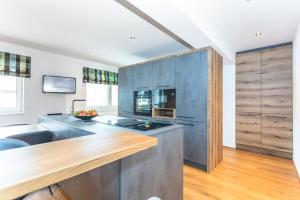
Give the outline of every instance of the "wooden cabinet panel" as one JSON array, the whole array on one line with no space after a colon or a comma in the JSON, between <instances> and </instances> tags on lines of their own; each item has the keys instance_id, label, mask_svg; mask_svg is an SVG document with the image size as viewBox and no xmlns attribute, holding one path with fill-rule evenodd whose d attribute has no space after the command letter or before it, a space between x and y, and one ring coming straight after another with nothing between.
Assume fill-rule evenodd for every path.
<instances>
[{"instance_id":1,"label":"wooden cabinet panel","mask_svg":"<svg viewBox=\"0 0 300 200\"><path fill-rule=\"evenodd\" d=\"M120 68L119 71L119 84L118 86L119 94L118 96L119 100L118 104L119 116L132 116L133 114L133 104L134 100L133 87L133 82L134 68L132 67L127 67L123 68Z\"/></svg>"},{"instance_id":2,"label":"wooden cabinet panel","mask_svg":"<svg viewBox=\"0 0 300 200\"><path fill-rule=\"evenodd\" d=\"M153 87L154 89L171 88L175 88L175 58L169 58L164 60L158 61L153 63Z\"/></svg>"},{"instance_id":3,"label":"wooden cabinet panel","mask_svg":"<svg viewBox=\"0 0 300 200\"><path fill-rule=\"evenodd\" d=\"M236 138L236 142L239 144L261 147L261 51L237 55L236 64L237 64L236 69L236 131L237 133Z\"/></svg>"},{"instance_id":4,"label":"wooden cabinet panel","mask_svg":"<svg viewBox=\"0 0 300 200\"><path fill-rule=\"evenodd\" d=\"M292 101L293 97L292 80L292 47L290 46L270 49L262 51L262 147L286 152L292 152Z\"/></svg>"},{"instance_id":5,"label":"wooden cabinet panel","mask_svg":"<svg viewBox=\"0 0 300 200\"><path fill-rule=\"evenodd\" d=\"M176 118L186 120L197 121L205 123L207 120L207 90L208 62L208 55L207 51L198 52L181 56L176 58Z\"/></svg>"},{"instance_id":6,"label":"wooden cabinet panel","mask_svg":"<svg viewBox=\"0 0 300 200\"><path fill-rule=\"evenodd\" d=\"M144 64L139 64L134 67L134 89L137 90L152 90L152 63L146 63Z\"/></svg>"}]
</instances>

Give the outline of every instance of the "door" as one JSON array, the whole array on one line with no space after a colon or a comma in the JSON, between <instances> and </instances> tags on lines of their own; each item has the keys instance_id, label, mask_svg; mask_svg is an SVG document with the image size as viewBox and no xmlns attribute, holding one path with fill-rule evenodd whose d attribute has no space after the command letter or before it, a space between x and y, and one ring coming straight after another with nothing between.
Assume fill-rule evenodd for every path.
<instances>
[{"instance_id":1,"label":"door","mask_svg":"<svg viewBox=\"0 0 300 200\"><path fill-rule=\"evenodd\" d=\"M265 50L262 53L262 146L269 149L292 153L292 104L293 94L292 83L293 85L292 76L292 46L283 47Z\"/></svg>"},{"instance_id":2,"label":"door","mask_svg":"<svg viewBox=\"0 0 300 200\"><path fill-rule=\"evenodd\" d=\"M207 119L207 95L208 59L208 51L201 51L190 54L184 55L176 58L176 118L184 120L196 121L205 123Z\"/></svg>"},{"instance_id":3,"label":"door","mask_svg":"<svg viewBox=\"0 0 300 200\"><path fill-rule=\"evenodd\" d=\"M145 116L152 116L152 91L150 90L140 90L138 91L134 91L134 115Z\"/></svg>"},{"instance_id":4,"label":"door","mask_svg":"<svg viewBox=\"0 0 300 200\"><path fill-rule=\"evenodd\" d=\"M253 146L257 147L261 147L261 142L262 138L261 133L261 51L256 51L258 52L253 52L242 54L237 55L236 62L236 143L239 144Z\"/></svg>"},{"instance_id":5,"label":"door","mask_svg":"<svg viewBox=\"0 0 300 200\"><path fill-rule=\"evenodd\" d=\"M196 123L188 121L178 121L177 119L176 123L184 125L184 159L188 161L189 161L203 165L207 166L207 133L206 124L202 123Z\"/></svg>"},{"instance_id":6,"label":"door","mask_svg":"<svg viewBox=\"0 0 300 200\"><path fill-rule=\"evenodd\" d=\"M119 69L119 75L118 73L119 79L119 86L118 84L119 96L118 94L119 100L118 104L119 112L119 116L122 116L127 117L133 115L134 94L133 87L133 67L125 67Z\"/></svg>"},{"instance_id":7,"label":"door","mask_svg":"<svg viewBox=\"0 0 300 200\"><path fill-rule=\"evenodd\" d=\"M171 59L167 59L159 61L153 63L153 87L154 89L171 88L175 88L175 58L169 58Z\"/></svg>"},{"instance_id":8,"label":"door","mask_svg":"<svg viewBox=\"0 0 300 200\"><path fill-rule=\"evenodd\" d=\"M152 90L152 63L147 63L143 64L140 64L135 66L134 69L134 89L137 90Z\"/></svg>"}]
</instances>

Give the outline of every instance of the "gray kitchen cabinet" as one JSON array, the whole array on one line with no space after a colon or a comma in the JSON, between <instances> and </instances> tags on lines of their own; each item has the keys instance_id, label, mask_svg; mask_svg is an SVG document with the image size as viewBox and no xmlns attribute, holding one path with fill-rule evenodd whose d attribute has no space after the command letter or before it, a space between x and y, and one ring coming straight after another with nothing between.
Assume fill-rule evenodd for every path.
<instances>
[{"instance_id":1,"label":"gray kitchen cabinet","mask_svg":"<svg viewBox=\"0 0 300 200\"><path fill-rule=\"evenodd\" d=\"M185 161L189 161L198 164L198 165L206 170L207 160L207 130L206 123L200 123L188 121L177 120L176 123L184 125L184 157Z\"/></svg>"},{"instance_id":2,"label":"gray kitchen cabinet","mask_svg":"<svg viewBox=\"0 0 300 200\"><path fill-rule=\"evenodd\" d=\"M120 200L119 196L120 194L120 181L119 183L120 177L120 161L116 161L106 165L84 173L66 180L59 183L59 185L63 190L66 195L72 200L97 200L101 199L114 200ZM51 199L56 199L55 197Z\"/></svg>"},{"instance_id":3,"label":"gray kitchen cabinet","mask_svg":"<svg viewBox=\"0 0 300 200\"><path fill-rule=\"evenodd\" d=\"M158 145L152 148L134 155L125 158L121 160L121 171L122 173L120 178L121 182L120 187L120 200L146 200L154 196L159 198L162 200L183 200L183 128L160 131L158 134L150 135L158 139Z\"/></svg>"},{"instance_id":4,"label":"gray kitchen cabinet","mask_svg":"<svg viewBox=\"0 0 300 200\"><path fill-rule=\"evenodd\" d=\"M134 90L152 90L152 63L146 63L144 64L140 64L135 66L134 69Z\"/></svg>"},{"instance_id":5,"label":"gray kitchen cabinet","mask_svg":"<svg viewBox=\"0 0 300 200\"><path fill-rule=\"evenodd\" d=\"M222 87L223 61L222 56L212 48L208 47L183 54L166 57L158 60L150 61L146 63L137 64L133 67L129 66L126 68L134 68L134 81L132 91L125 91L123 95L132 94L136 90L169 89L176 88L176 119L156 118L148 117L147 119L170 123L185 123L184 144L184 149L185 161L191 164L195 164L206 171L210 172L222 161L223 157L222 151L223 147L222 142L222 100L223 96ZM141 118L141 116L131 115L136 118ZM122 102L119 102L119 106L123 107ZM207 149L214 149L214 151L210 151ZM122 74L119 75L121 80ZM124 114L122 116L129 116Z\"/></svg>"},{"instance_id":6,"label":"gray kitchen cabinet","mask_svg":"<svg viewBox=\"0 0 300 200\"><path fill-rule=\"evenodd\" d=\"M157 61L153 63L153 89L171 88L175 88L175 58L169 58L163 60Z\"/></svg>"},{"instance_id":7,"label":"gray kitchen cabinet","mask_svg":"<svg viewBox=\"0 0 300 200\"><path fill-rule=\"evenodd\" d=\"M134 68L132 67L123 67L125 68L120 68L118 74L119 72L119 86L118 84L119 89L119 93L118 97L119 99L118 108L119 116L128 117L132 116L133 114L133 105L134 99L133 88Z\"/></svg>"},{"instance_id":8,"label":"gray kitchen cabinet","mask_svg":"<svg viewBox=\"0 0 300 200\"><path fill-rule=\"evenodd\" d=\"M207 120L207 101L208 63L208 51L201 51L181 56L176 58L176 118L184 120L196 121L205 123Z\"/></svg>"}]
</instances>

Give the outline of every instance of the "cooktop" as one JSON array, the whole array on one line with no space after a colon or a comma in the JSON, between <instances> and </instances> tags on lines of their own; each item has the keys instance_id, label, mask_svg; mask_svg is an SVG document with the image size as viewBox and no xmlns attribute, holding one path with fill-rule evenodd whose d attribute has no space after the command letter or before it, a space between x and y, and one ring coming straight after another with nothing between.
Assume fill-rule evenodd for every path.
<instances>
[{"instance_id":1,"label":"cooktop","mask_svg":"<svg viewBox=\"0 0 300 200\"><path fill-rule=\"evenodd\" d=\"M157 122L152 122L154 121L136 119L128 118L124 118L108 116L102 116L94 119L94 121L96 121L100 123L116 126L132 129L136 130L145 131L151 130L168 126L172 125L172 124Z\"/></svg>"},{"instance_id":2,"label":"cooktop","mask_svg":"<svg viewBox=\"0 0 300 200\"><path fill-rule=\"evenodd\" d=\"M146 131L160 128L172 125L170 124L157 122L147 121L147 122L140 124L131 125L126 127L127 128L129 128L137 130Z\"/></svg>"}]
</instances>

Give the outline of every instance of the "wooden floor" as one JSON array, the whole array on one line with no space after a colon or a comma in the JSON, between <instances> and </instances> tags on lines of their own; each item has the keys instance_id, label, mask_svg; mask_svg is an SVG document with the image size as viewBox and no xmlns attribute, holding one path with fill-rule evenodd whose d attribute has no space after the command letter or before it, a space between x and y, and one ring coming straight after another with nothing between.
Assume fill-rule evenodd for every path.
<instances>
[{"instance_id":1,"label":"wooden floor","mask_svg":"<svg viewBox=\"0 0 300 200\"><path fill-rule=\"evenodd\" d=\"M184 200L204 200L208 199L217 200L295 200L300 200L300 180L297 175L293 162L289 160L242 151L240 151L228 148L224 148L224 157L222 163L210 174L205 173L197 169L187 166L184 167Z\"/></svg>"}]
</instances>

